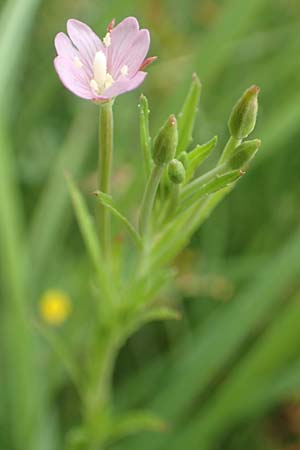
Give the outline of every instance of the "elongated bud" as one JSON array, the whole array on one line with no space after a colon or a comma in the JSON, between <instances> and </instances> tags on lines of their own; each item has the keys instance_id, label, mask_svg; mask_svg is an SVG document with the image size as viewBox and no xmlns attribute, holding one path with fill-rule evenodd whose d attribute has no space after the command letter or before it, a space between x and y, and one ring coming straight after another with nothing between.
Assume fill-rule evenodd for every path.
<instances>
[{"instance_id":1,"label":"elongated bud","mask_svg":"<svg viewBox=\"0 0 300 450\"><path fill-rule=\"evenodd\" d=\"M241 169L250 163L260 146L262 142L258 139L253 140L244 142L235 149L235 154L229 159L228 164L231 170Z\"/></svg>"},{"instance_id":2,"label":"elongated bud","mask_svg":"<svg viewBox=\"0 0 300 450\"><path fill-rule=\"evenodd\" d=\"M168 167L168 176L171 182L175 184L180 184L184 181L185 177L185 170L184 166L182 162L176 159L173 159L169 162Z\"/></svg>"},{"instance_id":3,"label":"elongated bud","mask_svg":"<svg viewBox=\"0 0 300 450\"><path fill-rule=\"evenodd\" d=\"M257 114L258 106L258 96L260 89L254 85L245 91L243 95L238 101L234 107L230 116L228 124L229 130L232 136L237 139L243 139L247 137L253 130L255 126Z\"/></svg>"},{"instance_id":4,"label":"elongated bud","mask_svg":"<svg viewBox=\"0 0 300 450\"><path fill-rule=\"evenodd\" d=\"M163 126L158 133L155 139L152 151L152 156L154 161L156 165L162 165L170 161L175 155L176 149L178 142L178 134L176 117L173 115L171 115Z\"/></svg>"}]
</instances>

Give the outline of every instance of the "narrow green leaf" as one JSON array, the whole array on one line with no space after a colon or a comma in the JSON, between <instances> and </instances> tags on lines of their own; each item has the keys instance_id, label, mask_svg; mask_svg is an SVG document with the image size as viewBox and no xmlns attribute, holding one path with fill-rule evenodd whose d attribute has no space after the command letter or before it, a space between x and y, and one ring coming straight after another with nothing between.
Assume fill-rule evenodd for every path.
<instances>
[{"instance_id":1,"label":"narrow green leaf","mask_svg":"<svg viewBox=\"0 0 300 450\"><path fill-rule=\"evenodd\" d=\"M143 152L145 169L146 175L148 177L151 171L152 166L151 145L151 139L149 131L149 110L148 101L146 97L142 94L140 98L140 102L139 106L140 110L140 133L141 147Z\"/></svg>"},{"instance_id":2,"label":"narrow green leaf","mask_svg":"<svg viewBox=\"0 0 300 450\"><path fill-rule=\"evenodd\" d=\"M143 245L142 240L139 234L134 227L125 216L120 213L115 205L111 196L100 191L95 191L95 195L100 203L111 211L112 214L120 220L125 227L128 233L138 248L138 249L142 249Z\"/></svg>"},{"instance_id":3,"label":"narrow green leaf","mask_svg":"<svg viewBox=\"0 0 300 450\"><path fill-rule=\"evenodd\" d=\"M142 410L134 411L128 413L122 417L116 418L113 422L111 431L108 437L111 440L117 440L132 434L138 433L143 431L162 432L166 430L167 426L165 422L159 417L155 414L151 412Z\"/></svg>"},{"instance_id":4,"label":"narrow green leaf","mask_svg":"<svg viewBox=\"0 0 300 450\"><path fill-rule=\"evenodd\" d=\"M193 176L195 172L210 154L216 146L218 139L215 135L211 140L206 143L201 145L197 145L196 148L187 154L188 164L186 170L186 182L188 182Z\"/></svg>"},{"instance_id":5,"label":"narrow green leaf","mask_svg":"<svg viewBox=\"0 0 300 450\"><path fill-rule=\"evenodd\" d=\"M111 305L114 301L114 296L112 292L111 285L109 282L108 275L102 260L99 240L98 240L94 224L81 194L69 174L66 178L72 199L73 205L81 232L88 252L95 269L101 288L100 290L105 300L107 300Z\"/></svg>"},{"instance_id":6,"label":"narrow green leaf","mask_svg":"<svg viewBox=\"0 0 300 450\"><path fill-rule=\"evenodd\" d=\"M227 173L220 175L216 175L212 180L205 184L195 185L194 184L193 189L188 192L188 196L183 193L181 204L179 210L181 213L191 206L201 198L202 196L212 194L222 189L227 187L231 184L238 180L244 173L239 170L234 170Z\"/></svg>"},{"instance_id":7,"label":"narrow green leaf","mask_svg":"<svg viewBox=\"0 0 300 450\"><path fill-rule=\"evenodd\" d=\"M178 122L179 140L177 150L177 155L182 151L186 150L192 139L192 134L194 126L196 114L198 110L198 105L200 97L201 89L201 84L198 76L194 73L191 86L183 106L182 110L179 114L178 118Z\"/></svg>"},{"instance_id":8,"label":"narrow green leaf","mask_svg":"<svg viewBox=\"0 0 300 450\"><path fill-rule=\"evenodd\" d=\"M123 330L122 339L124 342L133 334L137 331L144 325L150 322L156 321L171 320L180 320L181 316L179 312L172 308L165 306L157 306L150 309L143 310L140 312L137 311L132 314L133 319L129 321L126 326Z\"/></svg>"},{"instance_id":9,"label":"narrow green leaf","mask_svg":"<svg viewBox=\"0 0 300 450\"><path fill-rule=\"evenodd\" d=\"M163 306L161 307L157 307L150 310L146 312L141 315L141 319L144 323L152 321L169 320L180 320L181 318L181 314L176 310L169 307Z\"/></svg>"}]
</instances>

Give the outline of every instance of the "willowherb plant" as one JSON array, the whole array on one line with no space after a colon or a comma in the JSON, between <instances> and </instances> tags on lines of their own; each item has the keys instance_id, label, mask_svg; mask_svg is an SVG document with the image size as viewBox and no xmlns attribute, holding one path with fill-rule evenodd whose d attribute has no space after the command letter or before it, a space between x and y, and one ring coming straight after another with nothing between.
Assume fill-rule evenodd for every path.
<instances>
[{"instance_id":1,"label":"willowherb plant","mask_svg":"<svg viewBox=\"0 0 300 450\"><path fill-rule=\"evenodd\" d=\"M260 144L259 140L244 140L254 129L257 112L257 100L259 89L255 86L250 87L242 96L233 109L228 124L230 137L215 167L201 176L196 175L199 168L215 147L217 142L216 136L205 144L189 149L201 91L201 84L197 76L193 74L192 83L181 112L177 117L173 114L168 118L153 140L149 133L149 111L147 99L142 95L140 99L140 133L145 172L145 188L139 211L138 224L131 224L110 195L113 148L113 104L116 96L136 88L144 81L146 74L143 69L156 58L145 59L150 45L149 30L139 30L137 19L129 17L115 27L113 21L109 26L103 41L86 25L76 20L69 20L67 26L69 37L63 33L56 35L55 44L58 55L55 59L55 68L63 84L77 96L100 104L99 138L99 170L98 189L94 194L98 205L95 219L91 217L84 200L71 177L67 177L74 208L86 247L94 267L95 294L95 326L86 350L87 357L79 364L74 361L72 373L82 404L82 423L67 436L65 449L99 449L131 432L146 429L160 430L163 426L163 421L147 411L129 411L121 416L114 410L112 398L112 376L116 357L120 348L129 336L145 323L154 320L179 319L178 312L157 299L162 288L172 281L174 273L171 269L172 261L188 243L190 238L221 200L232 190L239 179L246 171ZM111 247L111 215L126 229L132 241L132 250L136 267L130 274L116 272Z\"/></svg>"}]
</instances>

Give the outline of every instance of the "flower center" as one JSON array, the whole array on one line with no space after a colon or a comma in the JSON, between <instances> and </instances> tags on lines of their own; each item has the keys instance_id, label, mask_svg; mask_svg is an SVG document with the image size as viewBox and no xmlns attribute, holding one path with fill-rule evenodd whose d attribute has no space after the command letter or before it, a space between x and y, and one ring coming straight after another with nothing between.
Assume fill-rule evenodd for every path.
<instances>
[{"instance_id":1,"label":"flower center","mask_svg":"<svg viewBox=\"0 0 300 450\"><path fill-rule=\"evenodd\" d=\"M102 51L98 51L95 56L93 64L93 73L94 77L90 81L90 86L97 95L101 94L115 82L111 75L107 71L107 62L106 57Z\"/></svg>"}]
</instances>

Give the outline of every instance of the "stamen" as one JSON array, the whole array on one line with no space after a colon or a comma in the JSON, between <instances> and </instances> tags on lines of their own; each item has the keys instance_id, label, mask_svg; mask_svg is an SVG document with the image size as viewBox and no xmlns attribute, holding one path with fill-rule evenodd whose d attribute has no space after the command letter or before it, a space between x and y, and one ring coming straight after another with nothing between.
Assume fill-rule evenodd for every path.
<instances>
[{"instance_id":1,"label":"stamen","mask_svg":"<svg viewBox=\"0 0 300 450\"><path fill-rule=\"evenodd\" d=\"M77 68L81 69L83 67L83 63L82 62L78 56L75 56L74 59L74 63Z\"/></svg>"},{"instance_id":2,"label":"stamen","mask_svg":"<svg viewBox=\"0 0 300 450\"><path fill-rule=\"evenodd\" d=\"M93 65L94 75L93 79L90 80L90 86L96 95L100 95L108 88L114 83L114 80L110 73L107 72L107 64L106 57L102 51L98 51L95 56Z\"/></svg>"},{"instance_id":3,"label":"stamen","mask_svg":"<svg viewBox=\"0 0 300 450\"><path fill-rule=\"evenodd\" d=\"M129 66L125 65L121 68L121 73L123 76L127 76L128 74L128 67Z\"/></svg>"},{"instance_id":4,"label":"stamen","mask_svg":"<svg viewBox=\"0 0 300 450\"><path fill-rule=\"evenodd\" d=\"M101 93L99 91L99 89L98 85L95 79L91 79L93 80L90 80L90 86L95 93L97 94Z\"/></svg>"},{"instance_id":5,"label":"stamen","mask_svg":"<svg viewBox=\"0 0 300 450\"><path fill-rule=\"evenodd\" d=\"M109 47L111 44L111 39L110 32L107 32L104 38L103 37L103 42L106 47Z\"/></svg>"},{"instance_id":6,"label":"stamen","mask_svg":"<svg viewBox=\"0 0 300 450\"><path fill-rule=\"evenodd\" d=\"M107 72L105 84L105 89L109 88L114 82L114 80L112 76L108 73Z\"/></svg>"}]
</instances>

